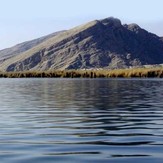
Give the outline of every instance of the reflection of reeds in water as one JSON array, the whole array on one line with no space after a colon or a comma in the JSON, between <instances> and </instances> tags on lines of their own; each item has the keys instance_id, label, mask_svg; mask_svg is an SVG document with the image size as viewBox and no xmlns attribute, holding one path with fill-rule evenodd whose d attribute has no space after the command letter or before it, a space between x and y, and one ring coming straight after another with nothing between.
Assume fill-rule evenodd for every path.
<instances>
[{"instance_id":1,"label":"reflection of reeds in water","mask_svg":"<svg viewBox=\"0 0 163 163\"><path fill-rule=\"evenodd\" d=\"M12 72L0 72L0 77L3 78L30 78L34 77L39 78L55 78L59 77L68 78L113 78L120 77L124 78L137 77L157 77L162 78L163 76L163 69L161 68L138 68L136 69L124 69L106 70L66 70L62 71L58 70L50 71L30 71Z\"/></svg>"}]
</instances>

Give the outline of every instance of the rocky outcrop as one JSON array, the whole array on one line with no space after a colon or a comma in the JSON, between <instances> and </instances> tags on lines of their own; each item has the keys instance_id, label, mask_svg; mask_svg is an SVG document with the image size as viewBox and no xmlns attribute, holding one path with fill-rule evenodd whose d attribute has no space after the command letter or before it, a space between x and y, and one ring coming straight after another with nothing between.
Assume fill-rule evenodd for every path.
<instances>
[{"instance_id":1,"label":"rocky outcrop","mask_svg":"<svg viewBox=\"0 0 163 163\"><path fill-rule=\"evenodd\" d=\"M139 66L144 65L159 64L163 63L163 42L160 37L148 32L137 25L136 24L122 25L120 20L112 17L101 20L96 20L61 33L48 39L24 52L10 58L6 60L0 65L3 71L12 71L35 70L65 69L79 69L102 68L124 68L132 66Z\"/></svg>"}]
</instances>

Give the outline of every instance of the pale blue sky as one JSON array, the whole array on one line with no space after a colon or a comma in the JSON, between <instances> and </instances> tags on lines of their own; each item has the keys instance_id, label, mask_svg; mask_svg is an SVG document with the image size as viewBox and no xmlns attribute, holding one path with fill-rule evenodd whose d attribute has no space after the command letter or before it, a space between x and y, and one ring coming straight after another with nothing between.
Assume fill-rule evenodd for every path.
<instances>
[{"instance_id":1,"label":"pale blue sky","mask_svg":"<svg viewBox=\"0 0 163 163\"><path fill-rule=\"evenodd\" d=\"M121 19L122 23L136 23L149 31L157 34L158 35L163 36L163 0L0 0L0 49L6 48L21 42L35 38L57 31L71 28L77 25L79 25L95 19L100 19L112 16Z\"/></svg>"}]
</instances>

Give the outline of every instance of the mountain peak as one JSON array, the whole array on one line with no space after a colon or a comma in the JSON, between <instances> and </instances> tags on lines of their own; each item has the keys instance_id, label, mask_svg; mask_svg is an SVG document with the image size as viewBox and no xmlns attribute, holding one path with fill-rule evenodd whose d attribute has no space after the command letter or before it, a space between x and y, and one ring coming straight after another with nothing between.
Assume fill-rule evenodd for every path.
<instances>
[{"instance_id":1,"label":"mountain peak","mask_svg":"<svg viewBox=\"0 0 163 163\"><path fill-rule=\"evenodd\" d=\"M123 25L128 28L126 29L130 29L128 30L133 31L137 33L139 31L143 29L138 25L134 23L130 24L126 25L128 24Z\"/></svg>"},{"instance_id":2,"label":"mountain peak","mask_svg":"<svg viewBox=\"0 0 163 163\"><path fill-rule=\"evenodd\" d=\"M103 25L110 26L120 27L121 25L121 21L118 19L113 17L109 17L101 20L100 21Z\"/></svg>"}]
</instances>

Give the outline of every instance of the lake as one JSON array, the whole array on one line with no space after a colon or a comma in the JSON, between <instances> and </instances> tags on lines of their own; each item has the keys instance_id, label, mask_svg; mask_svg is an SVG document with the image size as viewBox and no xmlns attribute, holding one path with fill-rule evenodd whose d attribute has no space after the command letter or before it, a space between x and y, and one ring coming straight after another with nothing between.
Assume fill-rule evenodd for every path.
<instances>
[{"instance_id":1,"label":"lake","mask_svg":"<svg viewBox=\"0 0 163 163\"><path fill-rule=\"evenodd\" d=\"M140 162L145 163L163 163L163 80L159 79L51 79L46 78L40 79L0 79L0 162L7 163L48 163L52 162L79 163L132 163Z\"/></svg>"}]
</instances>

